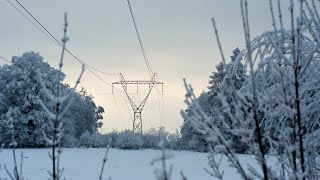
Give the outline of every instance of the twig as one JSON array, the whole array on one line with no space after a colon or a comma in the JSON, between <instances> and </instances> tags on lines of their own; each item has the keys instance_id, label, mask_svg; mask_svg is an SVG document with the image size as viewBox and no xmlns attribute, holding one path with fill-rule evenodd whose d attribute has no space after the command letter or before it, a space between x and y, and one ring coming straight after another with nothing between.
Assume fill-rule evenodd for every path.
<instances>
[{"instance_id":1,"label":"twig","mask_svg":"<svg viewBox=\"0 0 320 180\"><path fill-rule=\"evenodd\" d=\"M107 149L104 156L102 165L100 173L99 180L102 180L104 168L106 163L109 150L110 149L111 139L109 139L109 143L107 147Z\"/></svg>"},{"instance_id":2,"label":"twig","mask_svg":"<svg viewBox=\"0 0 320 180\"><path fill-rule=\"evenodd\" d=\"M219 37L218 32L216 25L215 20L214 18L210 19L212 20L213 25L216 38L217 44L218 42L219 49L222 59L223 63L226 64L225 58L224 55L221 44Z\"/></svg>"}]
</instances>

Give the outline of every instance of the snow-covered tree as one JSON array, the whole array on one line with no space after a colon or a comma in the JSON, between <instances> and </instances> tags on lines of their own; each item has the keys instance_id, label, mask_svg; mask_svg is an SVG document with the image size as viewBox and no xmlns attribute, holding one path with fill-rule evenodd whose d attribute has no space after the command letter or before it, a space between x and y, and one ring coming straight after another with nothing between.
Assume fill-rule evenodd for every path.
<instances>
[{"instance_id":1,"label":"snow-covered tree","mask_svg":"<svg viewBox=\"0 0 320 180\"><path fill-rule=\"evenodd\" d=\"M70 106L69 110L63 118L64 124L63 128L65 132L62 141L63 146L75 146L77 140L83 132L88 131L92 133L97 131L102 125L101 119L103 118L104 109L94 103L93 98L84 91L76 92L67 85L62 83L65 75L52 67L37 53L31 51L25 53L20 57L13 57L12 64L6 65L0 68L0 86L4 88L0 88L0 132L1 142L8 144L11 142L11 133L9 127L8 119L6 113L11 109L11 114L15 128L17 132L15 136L19 147L45 147L46 143L42 134L51 130L48 114L44 110L40 105L39 98L45 104L48 109L54 110L54 103L45 95L44 91L48 91L49 93L56 94L57 90L58 75L60 74L60 86L62 91L67 89L74 92L71 95L74 101ZM40 84L37 74L41 75L41 78L47 90L44 90Z\"/></svg>"},{"instance_id":2,"label":"snow-covered tree","mask_svg":"<svg viewBox=\"0 0 320 180\"><path fill-rule=\"evenodd\" d=\"M180 130L181 136L180 142L181 144L183 149L195 151L206 152L208 151L208 144L204 135L195 130L187 119L185 119L181 128L181 132ZM208 105L208 96L206 92L203 92L198 98L200 106L204 108L204 109L208 109L206 108ZM189 109L184 110L186 111L187 116L192 116L191 110L190 112Z\"/></svg>"},{"instance_id":3,"label":"snow-covered tree","mask_svg":"<svg viewBox=\"0 0 320 180\"><path fill-rule=\"evenodd\" d=\"M234 116L235 112L236 93L241 87L246 78L246 69L244 64L236 59L240 52L240 51L237 47L233 52L230 63L226 64L224 62L220 62L216 67L217 72L213 72L213 75L209 76L210 79L209 82L208 92L204 92L197 98L200 105L206 114L212 119L212 123L216 125L220 129L222 133L229 137L232 141L233 147L237 152L243 153L246 151L247 147L240 142L240 138L228 131L225 125L231 126L232 121L230 115ZM182 133L181 141L185 144L186 148L191 150L206 151L208 150L208 144L205 136L194 129L189 121L185 120L181 129L181 135ZM192 113L187 109L187 115L192 117ZM227 100L227 105L222 103Z\"/></svg>"},{"instance_id":4,"label":"snow-covered tree","mask_svg":"<svg viewBox=\"0 0 320 180\"><path fill-rule=\"evenodd\" d=\"M96 131L102 126L102 122L100 120L104 119L103 118L102 114L104 113L104 108L100 106L97 107L93 100L92 96L87 94L87 92L83 87L80 92L75 94L74 95L74 100L73 104L70 108L66 115L66 117L73 120L75 124L74 123L75 133L75 138L79 138L83 132L87 131L90 133L98 132Z\"/></svg>"},{"instance_id":5,"label":"snow-covered tree","mask_svg":"<svg viewBox=\"0 0 320 180\"><path fill-rule=\"evenodd\" d=\"M224 154L243 179L318 179L319 175L318 161L319 135L319 100L318 96L319 88L319 70L320 18L315 1L300 1L297 6L291 0L289 9L291 20L291 26L288 31L282 24L282 11L278 0L278 8L280 27L277 27L273 10L272 0L269 1L273 24L273 29L264 33L252 40L250 38L250 33L248 9L248 4L246 0L241 0L241 9L246 49L240 52L235 62L244 61L249 70L248 76L238 90L225 88L218 95L223 111L215 110L215 114L226 120L225 113L230 117L231 125L224 123L225 129L234 135L239 137L241 142L247 145L256 158L261 167L260 173L254 167L244 168L245 162L241 162L233 148L231 139L212 121L212 117L208 116L193 93L192 87L186 84L187 93L185 102L188 104L192 117L182 111L182 115L189 120L194 128L206 136L208 142L216 144L209 162L212 168L211 175L221 179L223 174L219 169L219 163L213 159L217 153ZM268 153L278 158L278 167L269 167L266 160ZM234 76L238 67L236 63L232 63L231 71L227 71L224 81ZM229 92L234 98L234 102L228 102ZM294 13L294 8L299 9L299 16ZM234 105L233 111L230 105Z\"/></svg>"},{"instance_id":6,"label":"snow-covered tree","mask_svg":"<svg viewBox=\"0 0 320 180\"><path fill-rule=\"evenodd\" d=\"M213 76L210 76L211 80L209 82L210 86L209 87L209 98L207 107L204 111L212 118L212 123L216 125L226 137L230 138L232 143L232 147L235 151L240 153L244 153L248 147L244 145L240 141L240 137L229 131L229 127L233 125L232 120L236 113L237 100L237 91L241 88L243 84L246 79L246 70L245 65L240 61L236 59L240 53L240 51L237 47L233 52L230 63L225 64L224 62L219 63L216 67L218 71L213 73Z\"/></svg>"},{"instance_id":7,"label":"snow-covered tree","mask_svg":"<svg viewBox=\"0 0 320 180\"><path fill-rule=\"evenodd\" d=\"M6 143L10 142L10 132L8 129L8 120L5 114L11 109L11 114L15 128L18 133L16 135L16 141L19 142L19 147L45 146L45 142L42 133L50 130L48 123L48 116L41 107L38 100L39 96L43 96L43 92L36 76L37 70L43 74L43 78L49 91L54 91L57 85L56 80L59 73L63 78L64 75L48 65L38 53L32 52L28 52L19 57L12 57L12 64L4 66L0 68L0 86L2 87L0 90L0 117L1 115L0 124L0 133ZM47 98L43 97L43 100L49 107L53 107L53 103Z\"/></svg>"},{"instance_id":8,"label":"snow-covered tree","mask_svg":"<svg viewBox=\"0 0 320 180\"><path fill-rule=\"evenodd\" d=\"M208 94L211 96L215 96L217 94L218 86L223 83L223 80L226 74L226 70L227 66L225 63L221 62L219 64L215 66L216 68L216 72L214 71L209 77L209 84L208 88L209 90Z\"/></svg>"}]
</instances>

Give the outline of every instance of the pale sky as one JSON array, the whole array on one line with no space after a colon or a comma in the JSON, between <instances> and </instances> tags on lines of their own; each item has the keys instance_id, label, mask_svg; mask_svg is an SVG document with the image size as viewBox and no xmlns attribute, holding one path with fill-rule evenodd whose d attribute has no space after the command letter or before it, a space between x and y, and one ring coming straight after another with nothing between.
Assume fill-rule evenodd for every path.
<instances>
[{"instance_id":1,"label":"pale sky","mask_svg":"<svg viewBox=\"0 0 320 180\"><path fill-rule=\"evenodd\" d=\"M179 112L186 107L183 102L185 92L182 81L184 77L193 85L197 94L207 89L210 74L215 70L215 66L221 59L216 42L210 17L215 17L223 47L225 55L228 58L236 47L244 48L244 41L240 13L239 0L131 0L136 19L152 70L158 74L159 80L164 83L164 102L156 91L152 92L142 114L143 118L144 131L164 125L169 132L173 132L181 126L183 121ZM60 39L62 35L63 16L64 12L68 13L69 26L68 31L69 41L66 47L73 53L88 64L108 73L122 73L127 80L149 80L149 76L137 39L126 0L19 0L54 36ZM0 0L0 56L10 59L14 56L19 56L24 52L32 50L40 53L51 66L57 67L61 49L56 44L43 34L14 9L6 0ZM80 85L87 89L94 97L96 104L104 107L106 111L103 122L103 131L131 129L133 113L123 93L115 92L114 97L111 93L111 88L93 75L87 69ZM271 30L270 14L268 0L249 0L249 9L252 37L266 30ZM66 82L71 83L75 81L82 66L73 58L66 53L63 70L67 77ZM97 73L102 78L110 84L119 80L119 76L109 76ZM132 97L138 102L135 86L129 89ZM142 86L139 96L141 101L147 92ZM5 65L5 61L0 60L0 65ZM19 7L14 0L9 1ZM283 5L285 10L288 8Z\"/></svg>"}]
</instances>

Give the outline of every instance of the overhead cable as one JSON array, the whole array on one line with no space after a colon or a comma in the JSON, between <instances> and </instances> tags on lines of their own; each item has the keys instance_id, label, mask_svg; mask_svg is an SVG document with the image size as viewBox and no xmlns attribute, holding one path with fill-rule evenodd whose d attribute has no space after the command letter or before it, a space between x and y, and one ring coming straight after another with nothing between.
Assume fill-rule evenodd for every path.
<instances>
[{"instance_id":1,"label":"overhead cable","mask_svg":"<svg viewBox=\"0 0 320 180\"><path fill-rule=\"evenodd\" d=\"M50 37L51 40L55 41L55 43L62 47L62 43L54 36L49 32L47 28L46 28L32 15L30 11L25 8L18 0L14 0L27 12L27 14L31 16L33 20L37 22L43 29L43 30L41 29L25 15L13 4L8 0L6 1L9 3L18 11L26 18L35 26L43 33ZM107 73L92 66L88 64L79 58L75 55L69 49L65 48L66 51L75 59L80 63L82 64L87 68L89 68L94 69L94 70L106 75L117 75L119 74L111 73Z\"/></svg>"},{"instance_id":2,"label":"overhead cable","mask_svg":"<svg viewBox=\"0 0 320 180\"><path fill-rule=\"evenodd\" d=\"M7 59L1 56L0 55L0 59L2 59L10 63L12 62Z\"/></svg>"},{"instance_id":3,"label":"overhead cable","mask_svg":"<svg viewBox=\"0 0 320 180\"><path fill-rule=\"evenodd\" d=\"M136 33L139 43L144 59L150 76L152 76L153 72L150 65L144 48L140 34L135 18L132 7L130 1L131 0L127 0L128 5L130 12L131 16L134 26Z\"/></svg>"}]
</instances>

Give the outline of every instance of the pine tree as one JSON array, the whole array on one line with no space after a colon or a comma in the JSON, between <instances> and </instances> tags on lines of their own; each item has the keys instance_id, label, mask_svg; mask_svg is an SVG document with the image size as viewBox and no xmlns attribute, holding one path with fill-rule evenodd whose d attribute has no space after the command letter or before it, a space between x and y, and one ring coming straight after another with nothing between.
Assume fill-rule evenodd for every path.
<instances>
[{"instance_id":1,"label":"pine tree","mask_svg":"<svg viewBox=\"0 0 320 180\"><path fill-rule=\"evenodd\" d=\"M233 52L233 56L231 56L231 61L229 64L219 63L216 67L218 72L214 72L209 81L210 86L208 87L209 91L209 95L208 108L203 110L212 118L212 123L216 125L227 138L229 138L233 145L233 147L236 152L243 153L246 151L246 147L242 145L240 141L240 137L235 136L225 125L232 127L233 126L231 118L236 117L237 96L237 92L242 86L246 78L246 70L244 64L242 64L240 60L236 60L240 52L240 51L237 47Z\"/></svg>"},{"instance_id":2,"label":"pine tree","mask_svg":"<svg viewBox=\"0 0 320 180\"><path fill-rule=\"evenodd\" d=\"M212 123L218 126L225 135L230 138L234 145L234 148L239 152L244 152L247 147L241 147L239 142L239 138L233 135L224 127L223 122L231 126L230 113L234 115L235 113L235 104L234 104L236 97L236 91L240 89L246 77L246 70L245 65L240 62L237 58L240 52L240 51L237 47L233 52L233 56L231 56L231 61L228 65L221 62L216 66L216 72L213 72L211 76L209 76L210 80L209 81L208 92L203 92L197 99L199 102L199 104L207 115L212 118ZM185 120L182 126L181 131L181 141L186 147L188 149L200 151L208 151L208 145L206 141L206 137L195 130L189 122ZM221 97L227 98L226 99L228 107L226 108ZM187 116L192 116L191 111L190 113L187 108L186 113ZM231 111L229 112L223 113L226 111Z\"/></svg>"},{"instance_id":3,"label":"pine tree","mask_svg":"<svg viewBox=\"0 0 320 180\"><path fill-rule=\"evenodd\" d=\"M210 80L209 79L209 84L208 88L209 90L208 94L211 96L216 96L217 94L217 87L222 83L224 78L226 74L226 64L225 64L222 62L220 62L216 67L217 72L213 72L212 74L214 75L209 76Z\"/></svg>"},{"instance_id":4,"label":"pine tree","mask_svg":"<svg viewBox=\"0 0 320 180\"><path fill-rule=\"evenodd\" d=\"M181 128L181 137L180 141L181 141L182 148L188 150L204 152L208 151L208 144L206 141L205 137L194 129L188 120L184 120L183 124ZM207 105L208 101L208 98L207 93L203 92L198 98L201 107L205 109ZM186 108L186 113L188 116L192 116L192 113L187 109Z\"/></svg>"}]
</instances>

